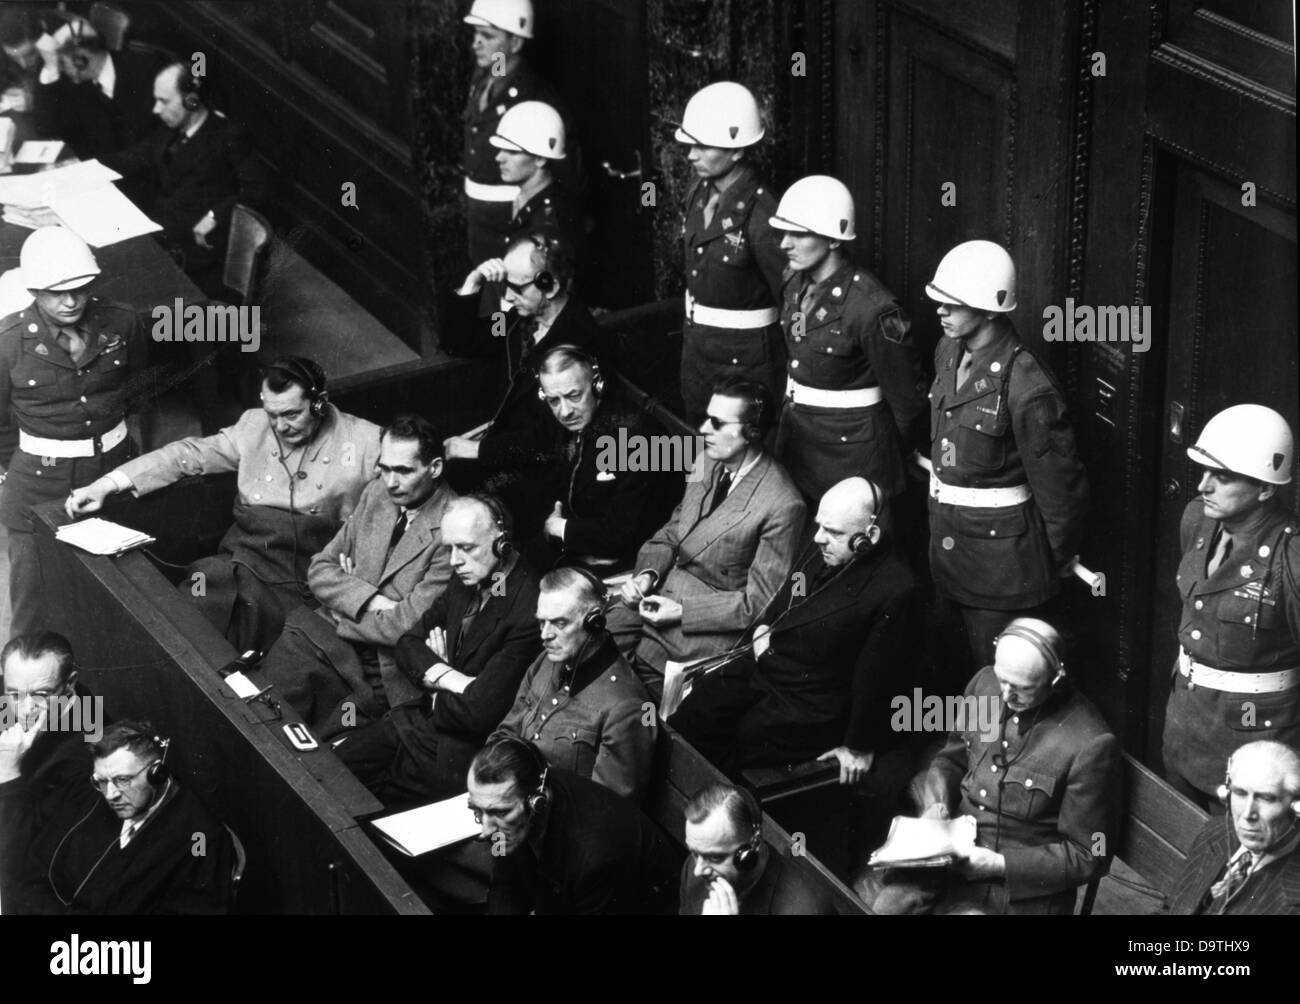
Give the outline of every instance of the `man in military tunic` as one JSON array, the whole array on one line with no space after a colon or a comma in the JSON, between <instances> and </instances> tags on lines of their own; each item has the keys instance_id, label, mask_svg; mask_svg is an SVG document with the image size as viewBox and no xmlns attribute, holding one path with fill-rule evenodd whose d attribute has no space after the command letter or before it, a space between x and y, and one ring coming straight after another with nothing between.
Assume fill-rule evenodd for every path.
<instances>
[{"instance_id":1,"label":"man in military tunic","mask_svg":"<svg viewBox=\"0 0 1300 1004\"><path fill-rule=\"evenodd\" d=\"M922 444L921 423L926 410L925 379L919 355L909 333L909 321L894 296L874 275L851 264L842 247L856 237L854 203L848 189L836 179L816 174L797 181L784 195L770 226L785 232L780 245L790 262L781 308L789 364L786 397L778 432L776 453L805 497L818 499L833 485L849 477L864 477L878 484L886 497L899 495L906 485L901 448Z\"/></svg>"},{"instance_id":2,"label":"man in military tunic","mask_svg":"<svg viewBox=\"0 0 1300 1004\"><path fill-rule=\"evenodd\" d=\"M0 511L9 539L12 632L19 635L41 628L44 586L36 550L30 506L67 497L71 490L87 485L132 456L124 418L130 371L141 366L146 346L135 312L127 305L97 300L90 291L101 270L85 241L62 227L43 227L28 236L20 255L21 277L34 296L34 304L0 321L0 416L12 413L19 428L19 444L0 480L4 482Z\"/></svg>"},{"instance_id":3,"label":"man in military tunic","mask_svg":"<svg viewBox=\"0 0 1300 1004\"><path fill-rule=\"evenodd\" d=\"M517 183L502 183L495 148L489 143L507 109L523 101L552 100L550 87L532 70L522 52L526 40L533 38L534 19L531 0L475 0L464 21L474 27L472 50L476 65L463 115L465 152L465 207L468 230L468 251L471 264L500 257L512 214L512 204L519 193Z\"/></svg>"},{"instance_id":4,"label":"man in military tunic","mask_svg":"<svg viewBox=\"0 0 1300 1004\"><path fill-rule=\"evenodd\" d=\"M973 666L987 665L993 654L993 638L1013 617L1039 612L1057 592L1075 557L1088 501L1088 485L1064 399L1048 367L1020 342L1008 315L1016 306L1014 262L1003 248L988 241L970 241L957 246L944 257L925 293L937 302L944 336L936 348L931 404L930 564L937 591L940 625L962 622Z\"/></svg>"},{"instance_id":5,"label":"man in military tunic","mask_svg":"<svg viewBox=\"0 0 1300 1004\"><path fill-rule=\"evenodd\" d=\"M764 130L754 96L740 84L722 81L700 90L689 101L675 139L689 146L688 158L698 178L688 193L682 231L685 253L686 289L680 386L687 423L697 427L704 419L714 382L725 375L762 383L778 400L783 392L784 352L780 333L778 308L785 258L769 221L775 210L776 198L745 160L746 153L763 138Z\"/></svg>"},{"instance_id":6,"label":"man in military tunic","mask_svg":"<svg viewBox=\"0 0 1300 1004\"><path fill-rule=\"evenodd\" d=\"M1229 407L1211 419L1187 454L1204 469L1197 497L1187 504L1179 531L1183 554L1176 577L1183 608L1178 629L1179 654L1166 713L1163 748L1167 778L1174 786L1211 811L1222 811L1222 804L1210 796L1223 781L1223 763L1245 742L1268 739L1300 747L1300 543L1297 539L1297 518L1283 506L1278 487L1291 481L1295 446L1291 429L1279 413L1257 404Z\"/></svg>"}]
</instances>

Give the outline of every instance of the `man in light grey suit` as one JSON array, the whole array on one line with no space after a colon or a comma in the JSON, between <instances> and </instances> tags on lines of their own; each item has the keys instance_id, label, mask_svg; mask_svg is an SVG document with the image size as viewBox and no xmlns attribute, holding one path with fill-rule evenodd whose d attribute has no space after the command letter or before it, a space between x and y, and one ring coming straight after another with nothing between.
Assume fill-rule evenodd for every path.
<instances>
[{"instance_id":1,"label":"man in light grey suit","mask_svg":"<svg viewBox=\"0 0 1300 1004\"><path fill-rule=\"evenodd\" d=\"M719 654L737 641L748 624L780 588L791 567L806 518L806 504L785 471L762 447L776 410L765 387L736 377L725 377L715 383L701 431L706 448L672 517L639 551L634 567L640 570L622 589L623 606L610 613L609 628L654 696L661 696L666 661L684 662Z\"/></svg>"},{"instance_id":2,"label":"man in light grey suit","mask_svg":"<svg viewBox=\"0 0 1300 1004\"><path fill-rule=\"evenodd\" d=\"M441 520L447 505L457 494L441 479L444 461L441 435L424 419L405 415L383 430L377 478L368 485L351 516L308 567L308 584L320 607L314 611L303 607L287 618L284 632L268 654L262 669L284 699L288 700L322 738L378 718L385 710L423 696L397 667L392 648L442 593L450 578L449 558L441 540Z\"/></svg>"}]
</instances>

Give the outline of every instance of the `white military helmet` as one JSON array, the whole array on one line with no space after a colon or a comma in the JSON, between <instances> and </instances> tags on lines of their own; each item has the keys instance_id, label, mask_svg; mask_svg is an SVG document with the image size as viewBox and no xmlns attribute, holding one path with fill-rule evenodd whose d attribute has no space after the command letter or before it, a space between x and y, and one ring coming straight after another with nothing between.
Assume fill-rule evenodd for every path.
<instances>
[{"instance_id":1,"label":"white military helmet","mask_svg":"<svg viewBox=\"0 0 1300 1004\"><path fill-rule=\"evenodd\" d=\"M60 226L46 226L36 230L25 240L20 253L21 280L24 286L30 290L60 292L78 289L92 282L101 272L94 256L86 242L70 230Z\"/></svg>"},{"instance_id":2,"label":"white military helmet","mask_svg":"<svg viewBox=\"0 0 1300 1004\"><path fill-rule=\"evenodd\" d=\"M707 86L695 93L688 101L681 125L676 131L675 138L681 143L726 149L738 149L750 146L761 140L765 133L757 103L752 93L742 85L732 82L719 82Z\"/></svg>"},{"instance_id":3,"label":"white military helmet","mask_svg":"<svg viewBox=\"0 0 1300 1004\"><path fill-rule=\"evenodd\" d=\"M536 156L556 160L565 159L565 129L561 116L551 105L538 101L525 101L512 106L502 116L495 132L488 140L495 147L509 151L526 153Z\"/></svg>"},{"instance_id":4,"label":"white military helmet","mask_svg":"<svg viewBox=\"0 0 1300 1004\"><path fill-rule=\"evenodd\" d=\"M1242 404L1227 408L1212 417L1203 428L1195 444L1187 449L1187 456L1202 466L1251 478L1268 484L1281 485L1291 482L1294 457L1294 441L1292 431L1284 418L1271 408L1254 404Z\"/></svg>"},{"instance_id":5,"label":"white military helmet","mask_svg":"<svg viewBox=\"0 0 1300 1004\"><path fill-rule=\"evenodd\" d=\"M795 232L810 232L834 240L852 240L856 238L854 201L847 187L837 179L824 175L811 175L796 181L782 196L775 215L770 218L769 224L777 229Z\"/></svg>"},{"instance_id":6,"label":"white military helmet","mask_svg":"<svg viewBox=\"0 0 1300 1004\"><path fill-rule=\"evenodd\" d=\"M961 305L982 311L1006 313L1016 309L1016 268L1008 252L998 244L980 239L958 244L943 257L932 280L925 288L926 295L938 302Z\"/></svg>"},{"instance_id":7,"label":"white military helmet","mask_svg":"<svg viewBox=\"0 0 1300 1004\"><path fill-rule=\"evenodd\" d=\"M479 27L493 27L527 39L533 39L534 14L531 0L474 0L469 14L463 19L465 23Z\"/></svg>"}]
</instances>

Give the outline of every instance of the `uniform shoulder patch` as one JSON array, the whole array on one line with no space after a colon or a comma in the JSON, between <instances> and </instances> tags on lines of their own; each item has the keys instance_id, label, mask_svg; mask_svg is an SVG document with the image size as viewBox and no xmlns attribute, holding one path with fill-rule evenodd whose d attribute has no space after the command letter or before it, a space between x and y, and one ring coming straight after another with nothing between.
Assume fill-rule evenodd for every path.
<instances>
[{"instance_id":1,"label":"uniform shoulder patch","mask_svg":"<svg viewBox=\"0 0 1300 1004\"><path fill-rule=\"evenodd\" d=\"M906 336L909 329L909 324L903 316L901 309L897 309L880 318L880 330L885 340L895 344L901 344Z\"/></svg>"}]
</instances>

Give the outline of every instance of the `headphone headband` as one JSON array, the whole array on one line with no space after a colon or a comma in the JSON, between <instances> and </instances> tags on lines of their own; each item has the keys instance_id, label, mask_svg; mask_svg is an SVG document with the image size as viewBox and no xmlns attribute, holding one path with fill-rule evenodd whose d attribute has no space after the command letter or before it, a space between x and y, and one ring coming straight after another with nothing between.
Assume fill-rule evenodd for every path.
<instances>
[{"instance_id":1,"label":"headphone headband","mask_svg":"<svg viewBox=\"0 0 1300 1004\"><path fill-rule=\"evenodd\" d=\"M1047 661L1055 676L1064 675L1064 661L1047 638L1040 633L1031 628L1021 624L1010 623L1002 631L994 640L995 648L998 641L1007 636L1017 637L1029 642L1040 652Z\"/></svg>"}]
</instances>

